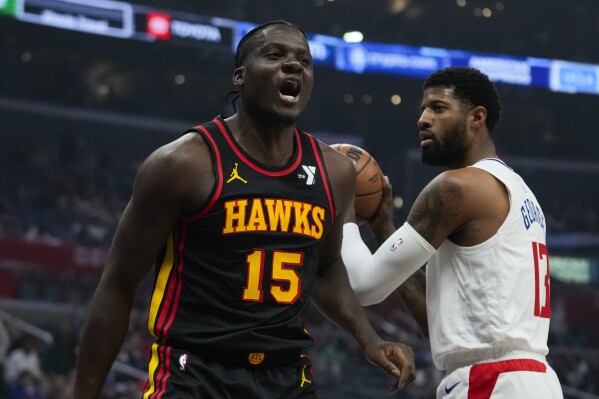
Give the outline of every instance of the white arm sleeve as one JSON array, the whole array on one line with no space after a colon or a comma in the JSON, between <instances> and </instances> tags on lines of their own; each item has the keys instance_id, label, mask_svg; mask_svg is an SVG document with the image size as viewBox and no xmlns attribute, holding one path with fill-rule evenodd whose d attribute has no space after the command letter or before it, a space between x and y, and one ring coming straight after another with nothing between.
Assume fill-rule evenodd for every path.
<instances>
[{"instance_id":1,"label":"white arm sleeve","mask_svg":"<svg viewBox=\"0 0 599 399\"><path fill-rule=\"evenodd\" d=\"M436 249L432 246L406 222L403 226L396 231L372 254L362 239L358 226L354 223L345 223L343 230L342 255L343 261L347 269L351 285L362 306L366 306L378 303L385 299L423 265L436 253Z\"/></svg>"}]
</instances>

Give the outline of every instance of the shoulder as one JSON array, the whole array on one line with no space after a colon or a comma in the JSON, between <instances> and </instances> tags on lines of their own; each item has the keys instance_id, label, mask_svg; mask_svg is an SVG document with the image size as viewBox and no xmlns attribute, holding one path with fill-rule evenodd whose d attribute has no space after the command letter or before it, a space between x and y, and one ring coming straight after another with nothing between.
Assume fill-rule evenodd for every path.
<instances>
[{"instance_id":1,"label":"shoulder","mask_svg":"<svg viewBox=\"0 0 599 399\"><path fill-rule=\"evenodd\" d=\"M140 173L150 171L159 175L175 172L181 169L186 169L191 166L195 166L208 156L211 150L201 136L195 133L187 133L179 138L158 148L146 158L140 168Z\"/></svg>"},{"instance_id":2,"label":"shoulder","mask_svg":"<svg viewBox=\"0 0 599 399\"><path fill-rule=\"evenodd\" d=\"M496 180L494 176L483 170L476 168L467 167L443 172L436 177L427 185L426 189L431 192L437 193L440 197L445 199L449 203L456 201L464 201L475 196L486 193Z\"/></svg>"},{"instance_id":3,"label":"shoulder","mask_svg":"<svg viewBox=\"0 0 599 399\"><path fill-rule=\"evenodd\" d=\"M157 149L147 157L140 167L137 174L134 188L151 192L167 193L175 198L197 198L191 202L201 202L203 194L208 195L214 182L213 169L211 151L208 145L198 133L187 133L179 138ZM196 191L202 186L207 187L205 193ZM190 204L191 209L196 204Z\"/></svg>"},{"instance_id":4,"label":"shoulder","mask_svg":"<svg viewBox=\"0 0 599 399\"><path fill-rule=\"evenodd\" d=\"M345 208L353 203L355 188L355 169L353 163L348 157L337 151L321 141L317 141L323 155L323 160L326 166L327 172L331 185L337 208Z\"/></svg>"},{"instance_id":5,"label":"shoulder","mask_svg":"<svg viewBox=\"0 0 599 399\"><path fill-rule=\"evenodd\" d=\"M340 174L343 178L355 178L355 170L352 161L348 157L324 143L318 140L316 140L322 152L325 164L330 173L336 174Z\"/></svg>"},{"instance_id":6,"label":"shoulder","mask_svg":"<svg viewBox=\"0 0 599 399\"><path fill-rule=\"evenodd\" d=\"M418 197L416 203L422 213L439 215L439 220L445 220L451 223L463 223L476 218L497 206L504 204L507 198L505 187L491 174L481 169L468 167L443 172L434 178L422 191Z\"/></svg>"}]
</instances>

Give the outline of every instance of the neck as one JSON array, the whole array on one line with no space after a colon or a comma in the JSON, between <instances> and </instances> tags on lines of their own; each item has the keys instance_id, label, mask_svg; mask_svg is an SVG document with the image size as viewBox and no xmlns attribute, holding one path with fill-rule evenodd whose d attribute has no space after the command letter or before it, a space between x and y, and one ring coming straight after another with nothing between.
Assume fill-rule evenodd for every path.
<instances>
[{"instance_id":1,"label":"neck","mask_svg":"<svg viewBox=\"0 0 599 399\"><path fill-rule=\"evenodd\" d=\"M241 147L253 158L264 165L276 167L286 165L289 160L292 156L294 151L295 127L293 123L281 125L273 124L272 121L265 122L259 119L251 118L241 113L238 113L225 120L229 127L234 138Z\"/></svg>"},{"instance_id":2,"label":"neck","mask_svg":"<svg viewBox=\"0 0 599 399\"><path fill-rule=\"evenodd\" d=\"M447 165L449 169L457 169L466 167L470 166L483 159L488 158L497 158L496 150L493 141L489 140L483 144L482 142L478 144L470 147L469 151L466 152L462 158L458 160L453 164Z\"/></svg>"}]
</instances>

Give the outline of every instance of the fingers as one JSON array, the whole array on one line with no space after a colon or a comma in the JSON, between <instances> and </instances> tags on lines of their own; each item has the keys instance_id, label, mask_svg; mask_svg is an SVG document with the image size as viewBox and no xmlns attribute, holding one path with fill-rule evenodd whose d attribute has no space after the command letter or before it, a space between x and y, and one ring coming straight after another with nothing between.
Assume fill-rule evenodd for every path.
<instances>
[{"instance_id":1,"label":"fingers","mask_svg":"<svg viewBox=\"0 0 599 399\"><path fill-rule=\"evenodd\" d=\"M400 390L404 389L404 388L415 380L415 375L412 373L407 382L403 386L400 378L396 383L394 383L389 387L388 392L391 395L398 392Z\"/></svg>"},{"instance_id":2,"label":"fingers","mask_svg":"<svg viewBox=\"0 0 599 399\"><path fill-rule=\"evenodd\" d=\"M388 389L388 394L393 394L403 389L411 382L410 378L410 372L404 371L400 371L394 364L389 362L388 364L380 364L383 368L397 379Z\"/></svg>"},{"instance_id":3,"label":"fingers","mask_svg":"<svg viewBox=\"0 0 599 399\"><path fill-rule=\"evenodd\" d=\"M388 391L391 395L399 390L403 389L415 379L415 371L414 354L411 347L400 343L384 342L373 351L367 351L369 360L383 369L398 380L393 385L389 387Z\"/></svg>"},{"instance_id":4,"label":"fingers","mask_svg":"<svg viewBox=\"0 0 599 399\"><path fill-rule=\"evenodd\" d=\"M397 381L397 382L390 386L388 390L389 395L390 394L393 394L399 391L400 390L399 385L399 381Z\"/></svg>"},{"instance_id":5,"label":"fingers","mask_svg":"<svg viewBox=\"0 0 599 399\"><path fill-rule=\"evenodd\" d=\"M383 179L383 193L386 194L392 191L392 186L388 177L389 176L384 176Z\"/></svg>"},{"instance_id":6,"label":"fingers","mask_svg":"<svg viewBox=\"0 0 599 399\"><path fill-rule=\"evenodd\" d=\"M415 377L415 367L413 363L406 362L402 364L401 371L401 375L397 387L399 389L403 389L409 385L410 383L414 381Z\"/></svg>"},{"instance_id":7,"label":"fingers","mask_svg":"<svg viewBox=\"0 0 599 399\"><path fill-rule=\"evenodd\" d=\"M392 375L397 378L401 379L402 373L398 367L393 363L389 361L387 361L382 367L386 369L388 373Z\"/></svg>"},{"instance_id":8,"label":"fingers","mask_svg":"<svg viewBox=\"0 0 599 399\"><path fill-rule=\"evenodd\" d=\"M397 370L399 367L399 379L398 383L390 388L390 392L393 388L395 391L403 389L413 381L415 377L414 373L415 369L414 356L411 348L402 344L396 344L391 348L392 352L386 357L393 359L393 367ZM394 376L398 375L392 373Z\"/></svg>"}]
</instances>

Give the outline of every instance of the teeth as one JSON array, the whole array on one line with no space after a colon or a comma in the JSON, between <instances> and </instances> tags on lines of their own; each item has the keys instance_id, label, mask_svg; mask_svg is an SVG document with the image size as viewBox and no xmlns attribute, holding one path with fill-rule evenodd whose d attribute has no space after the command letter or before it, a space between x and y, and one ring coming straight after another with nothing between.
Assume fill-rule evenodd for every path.
<instances>
[{"instance_id":1,"label":"teeth","mask_svg":"<svg viewBox=\"0 0 599 399\"><path fill-rule=\"evenodd\" d=\"M290 95L282 95L282 97L288 100L292 100L296 98L295 97Z\"/></svg>"}]
</instances>

